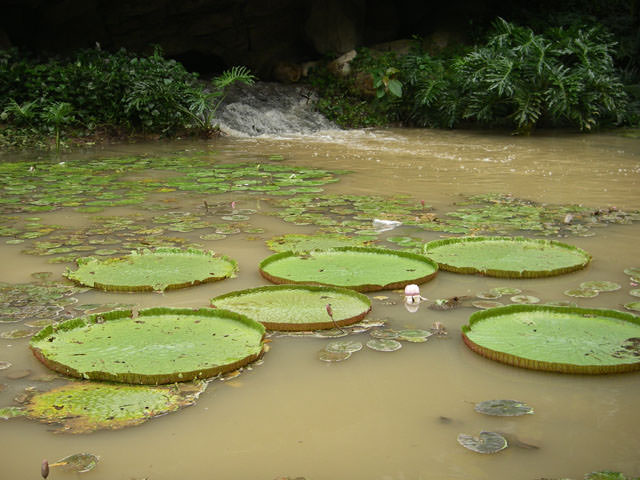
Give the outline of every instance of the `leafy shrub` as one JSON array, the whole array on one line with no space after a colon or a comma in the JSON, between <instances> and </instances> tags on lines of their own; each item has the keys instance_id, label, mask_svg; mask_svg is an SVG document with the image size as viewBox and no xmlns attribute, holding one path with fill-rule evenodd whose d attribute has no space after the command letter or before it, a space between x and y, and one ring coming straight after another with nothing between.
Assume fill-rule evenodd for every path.
<instances>
[{"instance_id":1,"label":"leafy shrub","mask_svg":"<svg viewBox=\"0 0 640 480\"><path fill-rule=\"evenodd\" d=\"M77 52L72 58L64 59L53 58L43 60L22 55L16 50L0 52L0 108L3 120L16 127L35 127L41 130L50 130L59 135L61 126L66 125L91 131L102 125L122 127L135 131L159 133L170 135L185 129L196 129L203 132L211 131L213 117L227 87L237 81L251 84L255 78L243 67L236 67L213 79L211 86L206 88L194 73L187 72L179 62L164 58L159 48L150 56L140 57L124 50L110 54L97 48ZM61 111L61 105L69 105Z\"/></svg>"}]
</instances>

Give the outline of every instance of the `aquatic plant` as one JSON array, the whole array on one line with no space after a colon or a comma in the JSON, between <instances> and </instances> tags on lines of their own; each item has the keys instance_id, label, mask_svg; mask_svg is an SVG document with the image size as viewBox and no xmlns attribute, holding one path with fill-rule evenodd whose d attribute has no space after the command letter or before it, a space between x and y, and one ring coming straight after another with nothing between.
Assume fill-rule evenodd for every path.
<instances>
[{"instance_id":1,"label":"aquatic plant","mask_svg":"<svg viewBox=\"0 0 640 480\"><path fill-rule=\"evenodd\" d=\"M34 394L23 407L16 407L16 416L22 416L45 423L58 424L57 433L88 433L103 429L118 429L141 424L152 418L166 414L194 404L198 397L207 387L206 381L174 384L169 386L148 386L85 382L74 382L46 392Z\"/></svg>"},{"instance_id":2,"label":"aquatic plant","mask_svg":"<svg viewBox=\"0 0 640 480\"><path fill-rule=\"evenodd\" d=\"M193 249L158 248L154 250L133 251L129 256L102 260L91 257L77 258L78 269L72 271L68 269L64 275L71 280L85 286L111 291L161 291L186 287L219 280L234 276L237 271L237 263L233 260L210 252Z\"/></svg>"},{"instance_id":3,"label":"aquatic plant","mask_svg":"<svg viewBox=\"0 0 640 480\"><path fill-rule=\"evenodd\" d=\"M371 302L368 297L349 289L330 287L322 287L306 285L276 285L232 292L211 299L212 306L236 312L260 322L267 328L272 330L301 331L336 328L356 323L363 319L371 309ZM326 305L331 303L331 315L327 316Z\"/></svg>"},{"instance_id":4,"label":"aquatic plant","mask_svg":"<svg viewBox=\"0 0 640 480\"><path fill-rule=\"evenodd\" d=\"M519 401L513 400L487 400L475 404L474 410L477 412L494 416L519 416L527 414L533 414L534 412L533 408Z\"/></svg>"},{"instance_id":5,"label":"aquatic plant","mask_svg":"<svg viewBox=\"0 0 640 480\"><path fill-rule=\"evenodd\" d=\"M483 431L476 437L466 434L459 434L457 438L458 443L464 447L477 453L488 454L496 453L508 447L507 441L500 433L485 431Z\"/></svg>"},{"instance_id":6,"label":"aquatic plant","mask_svg":"<svg viewBox=\"0 0 640 480\"><path fill-rule=\"evenodd\" d=\"M434 278L439 268L434 262L423 256L410 253L390 250L358 247L341 247L324 251L313 251L303 255L296 255L292 252L284 252L272 255L260 263L260 273L269 280L275 283L302 283L318 285L331 285L350 288L362 292L399 288L411 283L423 283Z\"/></svg>"},{"instance_id":7,"label":"aquatic plant","mask_svg":"<svg viewBox=\"0 0 640 480\"><path fill-rule=\"evenodd\" d=\"M237 313L216 309L204 309L153 308L141 310L119 310L72 319L53 326L47 326L31 339L30 347L36 357L50 368L66 375L87 379L112 381L136 384L156 384L177 382L210 377L236 369L259 358L263 352L264 327L257 322Z\"/></svg>"},{"instance_id":8,"label":"aquatic plant","mask_svg":"<svg viewBox=\"0 0 640 480\"><path fill-rule=\"evenodd\" d=\"M533 278L557 275L574 271L586 267L591 260L591 256L583 250L563 243L546 240L536 240L519 237L461 237L428 242L424 247L424 254L435 260L443 270L468 274L478 273L489 276L513 278Z\"/></svg>"},{"instance_id":9,"label":"aquatic plant","mask_svg":"<svg viewBox=\"0 0 640 480\"><path fill-rule=\"evenodd\" d=\"M477 312L471 315L468 325L462 326L462 336L465 343L470 349L490 359L504 363L525 368L558 372L596 374L626 372L640 369L640 317L618 311L541 305L511 305Z\"/></svg>"}]
</instances>

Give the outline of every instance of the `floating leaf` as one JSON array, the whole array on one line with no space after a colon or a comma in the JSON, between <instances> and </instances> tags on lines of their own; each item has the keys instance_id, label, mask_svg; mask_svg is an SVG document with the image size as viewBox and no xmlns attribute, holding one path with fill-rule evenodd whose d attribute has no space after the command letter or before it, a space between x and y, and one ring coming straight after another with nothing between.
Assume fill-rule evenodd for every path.
<instances>
[{"instance_id":1,"label":"floating leaf","mask_svg":"<svg viewBox=\"0 0 640 480\"><path fill-rule=\"evenodd\" d=\"M371 303L368 297L352 290L342 288L299 285L276 285L233 292L213 298L211 302L214 307L226 309L245 315L260 322L271 330L308 330L327 329L349 325L360 321L371 309ZM326 304L332 305L333 317L327 315Z\"/></svg>"},{"instance_id":2,"label":"floating leaf","mask_svg":"<svg viewBox=\"0 0 640 480\"><path fill-rule=\"evenodd\" d=\"M491 293L502 295L516 295L521 293L522 291L521 289L513 287L495 287L490 290Z\"/></svg>"},{"instance_id":3,"label":"floating leaf","mask_svg":"<svg viewBox=\"0 0 640 480\"><path fill-rule=\"evenodd\" d=\"M318 352L318 359L325 362L338 362L346 360L351 357L352 353L348 351L344 351L338 352L328 351L323 349Z\"/></svg>"},{"instance_id":4,"label":"floating leaf","mask_svg":"<svg viewBox=\"0 0 640 480\"><path fill-rule=\"evenodd\" d=\"M63 466L66 470L82 473L90 471L96 466L99 461L99 457L89 453L77 453L58 460L54 463L49 465L49 467Z\"/></svg>"},{"instance_id":5,"label":"floating leaf","mask_svg":"<svg viewBox=\"0 0 640 480\"><path fill-rule=\"evenodd\" d=\"M591 256L583 250L563 243L545 240L534 240L521 237L460 237L428 242L424 247L424 254L436 261L442 269L458 273L470 274L477 273L490 276L514 278L533 278L557 275L584 268L591 261Z\"/></svg>"},{"instance_id":6,"label":"floating leaf","mask_svg":"<svg viewBox=\"0 0 640 480\"><path fill-rule=\"evenodd\" d=\"M361 350L363 347L362 343L360 342L348 340L342 341L334 341L329 343L325 348L326 351L331 352L348 352L353 353Z\"/></svg>"},{"instance_id":7,"label":"floating leaf","mask_svg":"<svg viewBox=\"0 0 640 480\"><path fill-rule=\"evenodd\" d=\"M3 370L11 367L12 365L10 362L6 361L0 361L0 370Z\"/></svg>"},{"instance_id":8,"label":"floating leaf","mask_svg":"<svg viewBox=\"0 0 640 480\"><path fill-rule=\"evenodd\" d=\"M359 291L372 291L399 288L411 283L422 283L432 279L437 273L437 265L429 259L420 255L383 249L348 247L343 247L325 251L313 251L305 255L296 255L291 252L277 253L260 262L260 271L263 276L274 283L303 283L319 285L332 285L350 288Z\"/></svg>"},{"instance_id":9,"label":"floating leaf","mask_svg":"<svg viewBox=\"0 0 640 480\"><path fill-rule=\"evenodd\" d=\"M117 429L140 424L156 416L163 415L193 404L201 393L206 389L206 382L201 381L163 386L147 386L85 382L76 382L33 396L25 407L26 416L42 422L62 424L58 432L71 433L87 433L101 429Z\"/></svg>"},{"instance_id":10,"label":"floating leaf","mask_svg":"<svg viewBox=\"0 0 640 480\"><path fill-rule=\"evenodd\" d=\"M640 297L640 289L634 289L629 291L629 295L637 297Z\"/></svg>"},{"instance_id":11,"label":"floating leaf","mask_svg":"<svg viewBox=\"0 0 640 480\"><path fill-rule=\"evenodd\" d=\"M541 302L539 301L541 300L537 297L528 295L517 295L510 298L511 302L525 304L533 304Z\"/></svg>"},{"instance_id":12,"label":"floating leaf","mask_svg":"<svg viewBox=\"0 0 640 480\"><path fill-rule=\"evenodd\" d=\"M585 289L589 289L594 290L598 292L609 292L619 290L621 287L621 285L617 283L609 281L589 281L579 284L580 288Z\"/></svg>"},{"instance_id":13,"label":"floating leaf","mask_svg":"<svg viewBox=\"0 0 640 480\"><path fill-rule=\"evenodd\" d=\"M477 308L482 309L489 309L503 306L504 304L502 302L487 300L482 300L480 301L476 301L472 302L472 305Z\"/></svg>"},{"instance_id":14,"label":"floating leaf","mask_svg":"<svg viewBox=\"0 0 640 480\"><path fill-rule=\"evenodd\" d=\"M481 292L476 294L476 297L482 299L489 300L493 300L501 297L502 293L495 292L491 291L487 292Z\"/></svg>"},{"instance_id":15,"label":"floating leaf","mask_svg":"<svg viewBox=\"0 0 640 480\"><path fill-rule=\"evenodd\" d=\"M583 298L592 298L598 295L599 291L587 288L575 288L573 289L569 289L564 291L563 293L568 296L572 297Z\"/></svg>"},{"instance_id":16,"label":"floating leaf","mask_svg":"<svg viewBox=\"0 0 640 480\"><path fill-rule=\"evenodd\" d=\"M496 416L519 416L527 414L533 414L533 408L521 402L513 400L488 400L481 402L475 404L475 411L481 413Z\"/></svg>"},{"instance_id":17,"label":"floating leaf","mask_svg":"<svg viewBox=\"0 0 640 480\"><path fill-rule=\"evenodd\" d=\"M15 339L26 338L32 336L37 331L30 329L16 329L8 331L4 331L0 333L0 338L7 339Z\"/></svg>"},{"instance_id":18,"label":"floating leaf","mask_svg":"<svg viewBox=\"0 0 640 480\"><path fill-rule=\"evenodd\" d=\"M401 343L395 340L391 339L385 339L378 338L367 341L366 346L371 349L378 351L386 352L390 352L398 350L402 347Z\"/></svg>"},{"instance_id":19,"label":"floating leaf","mask_svg":"<svg viewBox=\"0 0 640 480\"><path fill-rule=\"evenodd\" d=\"M432 334L431 332L426 330L420 329L405 329L397 332L397 340L418 343L426 342L427 340Z\"/></svg>"},{"instance_id":20,"label":"floating leaf","mask_svg":"<svg viewBox=\"0 0 640 480\"><path fill-rule=\"evenodd\" d=\"M584 480L627 480L624 474L620 472L608 471L598 471L592 472L585 474Z\"/></svg>"},{"instance_id":21,"label":"floating leaf","mask_svg":"<svg viewBox=\"0 0 640 480\"><path fill-rule=\"evenodd\" d=\"M22 407L5 407L0 409L0 419L8 420L9 419L26 415Z\"/></svg>"},{"instance_id":22,"label":"floating leaf","mask_svg":"<svg viewBox=\"0 0 640 480\"><path fill-rule=\"evenodd\" d=\"M628 309L626 310L636 311L640 312L640 302L632 302L624 305L624 308Z\"/></svg>"},{"instance_id":23,"label":"floating leaf","mask_svg":"<svg viewBox=\"0 0 640 480\"><path fill-rule=\"evenodd\" d=\"M263 350L264 327L253 320L233 312L209 308L200 310L169 308L153 308L138 311L120 310L69 320L56 325L46 327L31 339L30 346L35 356L51 369L67 375L86 379L116 381L137 384L152 384L169 383L205 378L236 369L259 358Z\"/></svg>"},{"instance_id":24,"label":"floating leaf","mask_svg":"<svg viewBox=\"0 0 640 480\"><path fill-rule=\"evenodd\" d=\"M629 276L634 277L640 277L640 267L632 267L624 269L624 273Z\"/></svg>"},{"instance_id":25,"label":"floating leaf","mask_svg":"<svg viewBox=\"0 0 640 480\"><path fill-rule=\"evenodd\" d=\"M478 453L487 454L496 453L508 447L507 441L503 436L495 432L481 431L478 437L466 434L458 434L457 441L464 447Z\"/></svg>"},{"instance_id":26,"label":"floating leaf","mask_svg":"<svg viewBox=\"0 0 640 480\"><path fill-rule=\"evenodd\" d=\"M210 252L192 249L158 248L154 251L148 250L133 253L125 257L98 260L92 257L77 259L78 269L74 271L67 270L66 277L80 284L105 290L120 291L143 291L177 289L223 279L234 275L237 270L236 262L225 257L220 257Z\"/></svg>"},{"instance_id":27,"label":"floating leaf","mask_svg":"<svg viewBox=\"0 0 640 480\"><path fill-rule=\"evenodd\" d=\"M634 340L640 337L640 317L614 310L587 309L541 305L512 305L478 312L471 315L468 325L462 327L463 340L470 349L488 358L508 364L526 368L567 373L582 373L595 374L634 371L640 369L640 340L637 345Z\"/></svg>"},{"instance_id":28,"label":"floating leaf","mask_svg":"<svg viewBox=\"0 0 640 480\"><path fill-rule=\"evenodd\" d=\"M390 329L375 329L377 330L373 330L369 333L371 337L379 339L394 339L398 337L398 332Z\"/></svg>"}]
</instances>

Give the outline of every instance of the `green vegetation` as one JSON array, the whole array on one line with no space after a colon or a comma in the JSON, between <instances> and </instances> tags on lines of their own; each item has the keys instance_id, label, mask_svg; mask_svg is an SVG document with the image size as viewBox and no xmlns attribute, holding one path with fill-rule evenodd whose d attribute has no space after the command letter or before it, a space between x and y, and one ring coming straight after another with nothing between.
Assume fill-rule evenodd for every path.
<instances>
[{"instance_id":1,"label":"green vegetation","mask_svg":"<svg viewBox=\"0 0 640 480\"><path fill-rule=\"evenodd\" d=\"M54 135L56 151L62 146L62 134L72 132L76 135L91 134L102 131L123 131L134 133L172 135L183 133L208 136L214 132L213 119L228 87L236 82L251 84L255 79L245 67L235 67L214 78L209 85L199 81L197 75L189 72L178 62L165 58L157 47L152 55L138 56L124 50L112 53L96 49L83 50L68 58L54 58L42 59L26 55L16 49L0 52L0 145L7 146L21 146L37 138L40 145L45 146L50 135Z\"/></svg>"},{"instance_id":2,"label":"green vegetation","mask_svg":"<svg viewBox=\"0 0 640 480\"><path fill-rule=\"evenodd\" d=\"M580 24L564 28L549 28L542 33L535 33L531 28L518 26L500 18L493 23L493 29L486 39L475 46L443 52L436 56L429 56L418 39L408 55L381 54L362 48L351 65L353 73L331 83L321 71L313 77L312 84L318 88L323 99L317 104L320 111L345 127L398 124L449 128L470 125L509 128L520 134L529 134L537 127L573 127L585 131L608 125L636 125L640 120L639 99L633 85L625 86L638 81L635 70L622 72L613 64L616 44L603 27Z\"/></svg>"}]
</instances>

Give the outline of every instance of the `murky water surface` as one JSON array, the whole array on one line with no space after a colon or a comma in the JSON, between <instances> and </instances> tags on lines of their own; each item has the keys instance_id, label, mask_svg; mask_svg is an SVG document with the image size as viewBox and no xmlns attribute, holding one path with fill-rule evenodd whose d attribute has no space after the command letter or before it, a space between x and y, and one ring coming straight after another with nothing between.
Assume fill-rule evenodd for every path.
<instances>
[{"instance_id":1,"label":"murky water surface","mask_svg":"<svg viewBox=\"0 0 640 480\"><path fill-rule=\"evenodd\" d=\"M52 461L78 451L99 454L101 462L86 478L116 480L140 479L167 480L179 478L268 479L298 476L313 480L334 479L490 479L579 478L591 470L617 470L631 476L640 476L640 377L638 373L604 376L574 376L527 371L489 361L466 349L458 332L473 311L472 307L438 313L423 306L415 314L404 310L399 293L386 291L387 300L374 299L370 318L386 319L391 328L428 328L437 320L451 332L446 339L432 338L424 344L407 344L395 353L361 350L345 362L330 364L319 361L315 355L329 341L316 338L274 338L262 364L228 382L213 381L196 405L132 428L81 435L52 434L50 426L22 419L1 422L0 472L3 479L36 478L42 458ZM65 161L134 155L197 155L215 162L252 162L351 170L336 182L323 186L325 193L365 195L403 194L433 206L433 213L443 215L470 194L502 193L537 202L640 210L640 141L605 135L548 134L528 139L474 132L387 130L379 131L330 133L312 138L268 139L218 139L204 143L168 143L109 147L61 158ZM88 292L77 296L81 303L123 303L144 306L207 306L211 297L234 290L268 284L257 272L257 263L271 253L263 240L286 233L315 232L315 226L298 226L267 214L270 203L253 194L240 191L218 195L158 191L151 200L169 205L172 211L193 211L204 203L236 201L238 207L258 210L249 223L264 230L258 233L238 233L219 240L201 240L200 235L213 232L212 228L170 233L237 259L241 270L237 278L160 295ZM578 301L580 306L622 309L623 304L633 301L624 267L639 266L640 222L593 229L595 236L570 236L561 240L588 250L595 258L587 269L559 277L536 280L506 280L443 273L422 287L422 294L430 299L475 294L496 286L515 286L545 301L568 300L561 292L586 280L607 280L621 283L621 290ZM45 390L47 384L33 380L47 371L30 353L27 339L0 340L0 359L14 365L0 372L0 407L12 404L14 397L31 384ZM51 271L57 279L70 263L49 264L48 257L23 254L35 240L6 245L11 236L0 238L0 282L29 283L33 272ZM477 434L483 430L503 432L538 449L511 447L495 455L479 455L462 448L455 439L459 433ZM517 399L535 407L535 414L522 417L487 417L474 412L473 403L494 398ZM37 215L40 221L78 229L90 224L92 215L66 208L49 212L14 215L16 223ZM408 235L431 241L445 234L402 226L379 236ZM143 211L136 206L106 209L101 215L134 215ZM175 173L163 171L131 177L170 179ZM27 378L12 380L7 376L24 368L33 372ZM75 474L55 470L50 478L75 478ZM35 163L59 160L20 156ZM2 332L15 328L17 324L0 324ZM353 338L366 342L366 333Z\"/></svg>"}]
</instances>

